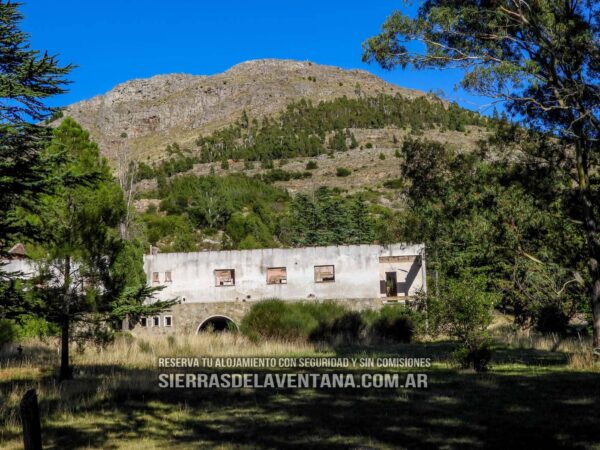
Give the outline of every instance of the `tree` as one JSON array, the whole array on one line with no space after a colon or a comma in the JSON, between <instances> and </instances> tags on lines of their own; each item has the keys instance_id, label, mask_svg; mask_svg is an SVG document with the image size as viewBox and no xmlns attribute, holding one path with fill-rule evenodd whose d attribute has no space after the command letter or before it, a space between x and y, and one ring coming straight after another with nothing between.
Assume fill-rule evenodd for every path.
<instances>
[{"instance_id":1,"label":"tree","mask_svg":"<svg viewBox=\"0 0 600 450\"><path fill-rule=\"evenodd\" d=\"M411 65L418 69L435 68L457 68L465 71L461 84L466 90L504 102L509 111L524 118L532 130L561 139L553 154L547 154L547 163L555 164L558 152L565 163L560 166L574 179L577 206L573 215L584 224L581 231L587 243L586 255L588 271L586 279L593 317L594 347L600 347L600 244L598 228L599 208L599 194L594 179L600 160L598 141L600 134L600 4L592 0L480 1L458 2L451 0L430 0L421 5L414 19L395 11L384 23L381 33L365 42L363 60L377 62L383 67L389 69Z\"/></svg>"},{"instance_id":2,"label":"tree","mask_svg":"<svg viewBox=\"0 0 600 450\"><path fill-rule=\"evenodd\" d=\"M56 57L29 48L28 35L17 28L22 17L18 10L20 4L8 1L0 0L0 257L5 250L12 236L16 233L34 235L34 231L25 224L15 222L14 209L18 206L32 207L36 196L50 189L53 181L48 175L49 161L45 160L41 152L50 138L50 133L47 127L31 123L43 121L58 113L57 109L46 106L43 101L50 97L64 92L64 86L69 82L64 78L71 70L73 66L69 65L63 67L59 65ZM0 283L3 275L0 271Z\"/></svg>"},{"instance_id":3,"label":"tree","mask_svg":"<svg viewBox=\"0 0 600 450\"><path fill-rule=\"evenodd\" d=\"M65 184L51 194L40 196L41 209L31 221L38 221L43 256L37 261L38 269L33 284L33 290L23 308L27 311L58 325L61 330L61 354L60 379L69 379L72 375L69 363L69 343L73 329L80 331L87 326L93 336L109 328L112 322L126 317L150 314L169 308L174 302L159 302L144 306L143 301L152 296L153 289L147 288L143 272L141 247L132 241L125 241L120 237L119 226L128 212L122 189L112 175L106 159L100 156L97 145L89 140L89 136L72 118L67 118L53 131L54 137L46 152L50 155L63 155L64 163L54 167L53 174L62 179L77 178L87 182L74 185Z\"/></svg>"}]
</instances>

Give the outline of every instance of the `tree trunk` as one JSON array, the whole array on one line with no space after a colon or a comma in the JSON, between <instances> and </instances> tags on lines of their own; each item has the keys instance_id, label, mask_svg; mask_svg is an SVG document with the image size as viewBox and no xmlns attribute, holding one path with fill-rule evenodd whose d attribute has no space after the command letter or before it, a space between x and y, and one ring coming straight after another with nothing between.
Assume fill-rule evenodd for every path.
<instances>
[{"instance_id":1,"label":"tree trunk","mask_svg":"<svg viewBox=\"0 0 600 450\"><path fill-rule=\"evenodd\" d=\"M593 325L594 336L593 340L593 344L594 348L600 348L600 279L596 279L593 289L592 296Z\"/></svg>"},{"instance_id":2,"label":"tree trunk","mask_svg":"<svg viewBox=\"0 0 600 450\"><path fill-rule=\"evenodd\" d=\"M584 143L579 140L576 143L576 161L578 176L579 191L583 212L585 228L585 232L588 250L588 263L591 279L590 294L590 298L592 314L593 336L593 347L597 348L600 347L600 245L598 238L597 222L594 213L594 208L591 199L589 183L589 167L587 150Z\"/></svg>"},{"instance_id":3,"label":"tree trunk","mask_svg":"<svg viewBox=\"0 0 600 450\"><path fill-rule=\"evenodd\" d=\"M62 382L62 380L67 380L72 379L72 373L71 368L69 364L69 327L70 325L68 317L63 320L61 327L61 361L59 378Z\"/></svg>"}]
</instances>

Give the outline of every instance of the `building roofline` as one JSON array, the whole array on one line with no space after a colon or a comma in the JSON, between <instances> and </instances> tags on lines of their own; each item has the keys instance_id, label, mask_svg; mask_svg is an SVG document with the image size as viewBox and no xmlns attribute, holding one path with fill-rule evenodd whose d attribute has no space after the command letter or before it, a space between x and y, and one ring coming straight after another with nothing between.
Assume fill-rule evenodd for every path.
<instances>
[{"instance_id":1,"label":"building roofline","mask_svg":"<svg viewBox=\"0 0 600 450\"><path fill-rule=\"evenodd\" d=\"M414 246L424 248L426 243L391 243L389 244L347 244L323 246L313 246L291 247L283 247L252 249L242 249L220 250L208 250L192 252L160 252L156 254L145 254L144 257L163 255L192 255L196 254L201 255L212 253L251 252L282 250L286 251L308 249L324 249L347 248L372 247L386 248L399 246L404 247L412 247Z\"/></svg>"}]
</instances>

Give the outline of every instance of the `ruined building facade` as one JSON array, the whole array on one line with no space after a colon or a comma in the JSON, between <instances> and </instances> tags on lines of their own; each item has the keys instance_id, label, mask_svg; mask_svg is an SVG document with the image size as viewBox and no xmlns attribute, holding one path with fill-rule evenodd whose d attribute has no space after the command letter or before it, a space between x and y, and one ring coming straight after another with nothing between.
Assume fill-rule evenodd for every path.
<instances>
[{"instance_id":1,"label":"ruined building facade","mask_svg":"<svg viewBox=\"0 0 600 450\"><path fill-rule=\"evenodd\" d=\"M400 302L426 292L425 248L423 244L392 244L387 246L373 245L358 245L276 249L213 251L189 253L159 253L144 256L144 264L149 286L164 286L156 297L160 299L177 299L181 302L170 311L157 316L144 318L134 327L135 331L147 333L195 333L209 326L218 329L238 323L254 302L274 297L286 301L319 301L330 299L344 303L351 309L379 308L388 302Z\"/></svg>"}]
</instances>

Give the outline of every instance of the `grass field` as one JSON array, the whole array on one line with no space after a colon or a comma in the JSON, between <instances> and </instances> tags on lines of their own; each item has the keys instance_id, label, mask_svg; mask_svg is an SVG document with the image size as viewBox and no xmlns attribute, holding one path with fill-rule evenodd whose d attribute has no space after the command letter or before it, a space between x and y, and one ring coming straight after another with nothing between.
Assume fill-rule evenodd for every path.
<instances>
[{"instance_id":1,"label":"grass field","mask_svg":"<svg viewBox=\"0 0 600 450\"><path fill-rule=\"evenodd\" d=\"M91 349L73 356L76 379L58 385L53 378L57 356L55 343L27 342L22 357L16 358L14 348L5 348L0 359L0 449L21 449L20 427L17 409L20 398L29 387L38 389L45 448L61 449L80 448L128 449L207 448L503 448L600 448L600 365L587 350L588 343L574 339L538 338L497 332L497 344L491 371L481 374L457 369L451 360L452 343L446 341L428 342L391 346L329 349L291 343L267 343L256 345L239 336L226 334L154 339L121 339L101 352ZM171 390L158 388L156 360L158 356L278 356L431 357L434 365L426 370L429 375L429 389L277 390Z\"/></svg>"}]
</instances>

